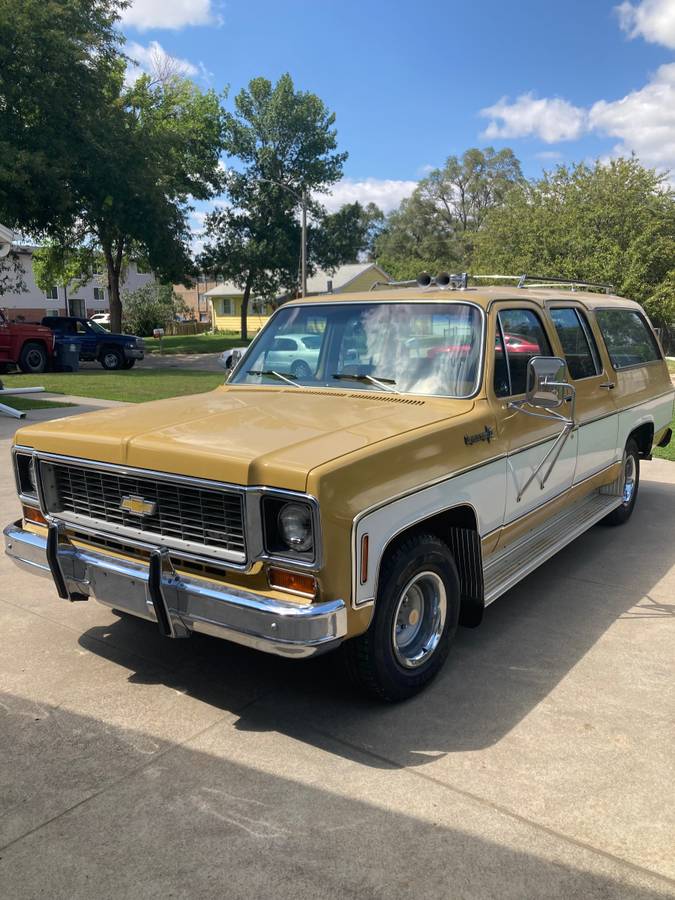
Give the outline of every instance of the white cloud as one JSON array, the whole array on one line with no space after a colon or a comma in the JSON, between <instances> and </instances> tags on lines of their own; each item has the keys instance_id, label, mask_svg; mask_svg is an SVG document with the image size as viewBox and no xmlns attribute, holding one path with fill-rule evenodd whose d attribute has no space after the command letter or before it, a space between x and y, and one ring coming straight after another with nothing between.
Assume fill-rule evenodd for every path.
<instances>
[{"instance_id":1,"label":"white cloud","mask_svg":"<svg viewBox=\"0 0 675 900\"><path fill-rule=\"evenodd\" d=\"M541 160L552 161L558 160L562 158L562 153L555 151L542 151L535 154L536 158Z\"/></svg>"},{"instance_id":2,"label":"white cloud","mask_svg":"<svg viewBox=\"0 0 675 900\"><path fill-rule=\"evenodd\" d=\"M318 196L319 201L332 213L345 204L357 201L364 205L370 202L374 203L386 213L397 207L404 198L410 196L417 185L415 180L399 180L368 178L361 180L355 180L348 178L344 178L335 185L328 194Z\"/></svg>"},{"instance_id":3,"label":"white cloud","mask_svg":"<svg viewBox=\"0 0 675 900\"><path fill-rule=\"evenodd\" d=\"M532 92L520 96L511 104L505 96L492 106L482 109L480 115L491 120L483 134L487 139L536 136L548 143L554 143L564 140L572 140L578 138L583 133L585 122L585 111L563 99L555 98L536 98Z\"/></svg>"},{"instance_id":4,"label":"white cloud","mask_svg":"<svg viewBox=\"0 0 675 900\"><path fill-rule=\"evenodd\" d=\"M615 7L621 28L626 32L631 39L640 36L649 42L661 44L675 50L675 2L671 0L644 0L634 4L626 1Z\"/></svg>"},{"instance_id":5,"label":"white cloud","mask_svg":"<svg viewBox=\"0 0 675 900\"><path fill-rule=\"evenodd\" d=\"M169 71L184 77L193 77L204 74L204 69L202 65L196 66L187 60L172 56L156 41L152 41L146 46L133 41L126 45L125 50L132 61L127 66L125 80L127 84L131 84L142 74L160 75Z\"/></svg>"},{"instance_id":6,"label":"white cloud","mask_svg":"<svg viewBox=\"0 0 675 900\"><path fill-rule=\"evenodd\" d=\"M648 84L616 101L598 101L591 108L589 114L589 127L596 132L620 139L621 143L615 148L615 152L625 154L634 151L643 163L661 168L675 166L675 62L661 66Z\"/></svg>"},{"instance_id":7,"label":"white cloud","mask_svg":"<svg viewBox=\"0 0 675 900\"><path fill-rule=\"evenodd\" d=\"M133 27L140 31L156 28L177 30L187 26L208 25L221 22L216 12L212 0L133 0L130 6L122 12L121 19L123 25Z\"/></svg>"}]
</instances>

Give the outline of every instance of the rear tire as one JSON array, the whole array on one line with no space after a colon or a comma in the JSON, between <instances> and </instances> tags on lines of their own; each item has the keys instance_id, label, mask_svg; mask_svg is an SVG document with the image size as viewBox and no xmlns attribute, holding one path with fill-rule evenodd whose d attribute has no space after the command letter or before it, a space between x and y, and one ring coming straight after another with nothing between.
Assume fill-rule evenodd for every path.
<instances>
[{"instance_id":1,"label":"rear tire","mask_svg":"<svg viewBox=\"0 0 675 900\"><path fill-rule=\"evenodd\" d=\"M633 512L638 495L640 472L640 459L638 446L634 438L629 438L624 452L623 463L623 503L602 520L602 524L609 526L616 526L621 525L628 521Z\"/></svg>"},{"instance_id":2,"label":"rear tire","mask_svg":"<svg viewBox=\"0 0 675 900\"><path fill-rule=\"evenodd\" d=\"M115 348L110 348L103 350L100 356L100 362L104 369L113 371L122 369L125 361L122 352Z\"/></svg>"},{"instance_id":3,"label":"rear tire","mask_svg":"<svg viewBox=\"0 0 675 900\"><path fill-rule=\"evenodd\" d=\"M346 642L342 648L349 675L361 690L383 701L396 702L410 698L423 689L438 673L444 664L457 629L460 607L460 586L456 566L447 546L433 534L420 534L404 540L388 553L382 565L374 617L367 632Z\"/></svg>"},{"instance_id":4,"label":"rear tire","mask_svg":"<svg viewBox=\"0 0 675 900\"><path fill-rule=\"evenodd\" d=\"M297 360L291 367L291 374L295 376L299 380L309 380L312 376L312 371L309 365L303 360Z\"/></svg>"},{"instance_id":5,"label":"rear tire","mask_svg":"<svg viewBox=\"0 0 675 900\"><path fill-rule=\"evenodd\" d=\"M48 357L44 345L36 342L27 342L22 348L19 358L18 364L21 371L27 374L41 374L46 370Z\"/></svg>"}]
</instances>

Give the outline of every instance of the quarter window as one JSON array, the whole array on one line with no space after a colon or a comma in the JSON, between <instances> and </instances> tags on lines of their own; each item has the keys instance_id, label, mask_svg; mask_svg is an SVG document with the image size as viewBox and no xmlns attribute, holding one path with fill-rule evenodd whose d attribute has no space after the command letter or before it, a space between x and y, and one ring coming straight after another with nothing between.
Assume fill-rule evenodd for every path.
<instances>
[{"instance_id":1,"label":"quarter window","mask_svg":"<svg viewBox=\"0 0 675 900\"><path fill-rule=\"evenodd\" d=\"M586 322L576 308L552 308L550 313L561 343L571 377L576 380L594 376L599 374L601 370L593 337L589 330Z\"/></svg>"},{"instance_id":2,"label":"quarter window","mask_svg":"<svg viewBox=\"0 0 675 900\"><path fill-rule=\"evenodd\" d=\"M636 310L622 309L602 309L596 311L596 317L614 368L619 369L650 362L661 359L661 354L655 339L642 316Z\"/></svg>"},{"instance_id":3,"label":"quarter window","mask_svg":"<svg viewBox=\"0 0 675 900\"><path fill-rule=\"evenodd\" d=\"M525 393L526 389L528 362L534 356L552 356L550 344L538 315L529 309L508 309L498 313L498 330L495 351L495 364L494 389L497 396L512 396Z\"/></svg>"}]
</instances>

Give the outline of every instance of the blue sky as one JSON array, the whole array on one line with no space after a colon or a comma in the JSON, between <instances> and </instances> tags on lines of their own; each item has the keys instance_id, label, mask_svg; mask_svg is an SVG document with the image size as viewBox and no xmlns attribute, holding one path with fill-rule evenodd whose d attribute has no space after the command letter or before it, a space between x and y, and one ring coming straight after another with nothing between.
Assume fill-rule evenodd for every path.
<instances>
[{"instance_id":1,"label":"blue sky","mask_svg":"<svg viewBox=\"0 0 675 900\"><path fill-rule=\"evenodd\" d=\"M563 5L543 0L502 0L387 2L383 0L245 0L134 0L123 21L129 52L144 68L152 55L163 52L185 61L186 69L201 86L230 87L230 98L253 77L261 74L273 80L289 70L297 87L318 93L336 115L340 147L349 152L344 181L335 188L329 207L354 199L374 200L387 209L398 204L428 169L471 146L512 146L530 177L559 161L590 159L635 150L646 164L675 169L675 0L636 0L619 4L597 0L568 0Z\"/></svg>"}]
</instances>

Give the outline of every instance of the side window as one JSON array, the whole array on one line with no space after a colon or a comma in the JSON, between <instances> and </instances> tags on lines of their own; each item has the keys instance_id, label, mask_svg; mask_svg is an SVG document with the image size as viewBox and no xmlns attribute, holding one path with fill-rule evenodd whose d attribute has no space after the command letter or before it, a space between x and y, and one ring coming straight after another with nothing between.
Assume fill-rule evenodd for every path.
<instances>
[{"instance_id":1,"label":"side window","mask_svg":"<svg viewBox=\"0 0 675 900\"><path fill-rule=\"evenodd\" d=\"M615 369L644 364L662 358L657 344L643 317L636 310L619 309L600 309L596 311L596 317L613 365Z\"/></svg>"},{"instance_id":2,"label":"side window","mask_svg":"<svg viewBox=\"0 0 675 900\"><path fill-rule=\"evenodd\" d=\"M552 308L550 313L561 343L571 377L576 380L594 376L601 373L597 351L592 334L582 316L576 308Z\"/></svg>"},{"instance_id":3,"label":"side window","mask_svg":"<svg viewBox=\"0 0 675 900\"><path fill-rule=\"evenodd\" d=\"M269 349L274 352L281 351L297 351L297 346L295 340L283 337L279 337L274 340L273 346Z\"/></svg>"},{"instance_id":4,"label":"side window","mask_svg":"<svg viewBox=\"0 0 675 900\"><path fill-rule=\"evenodd\" d=\"M528 362L534 356L552 356L550 345L539 316L530 309L508 309L498 313L498 337L495 349L495 381L494 388L497 396L511 396L525 393L526 389ZM505 368L503 364L504 358L506 362Z\"/></svg>"}]
</instances>

